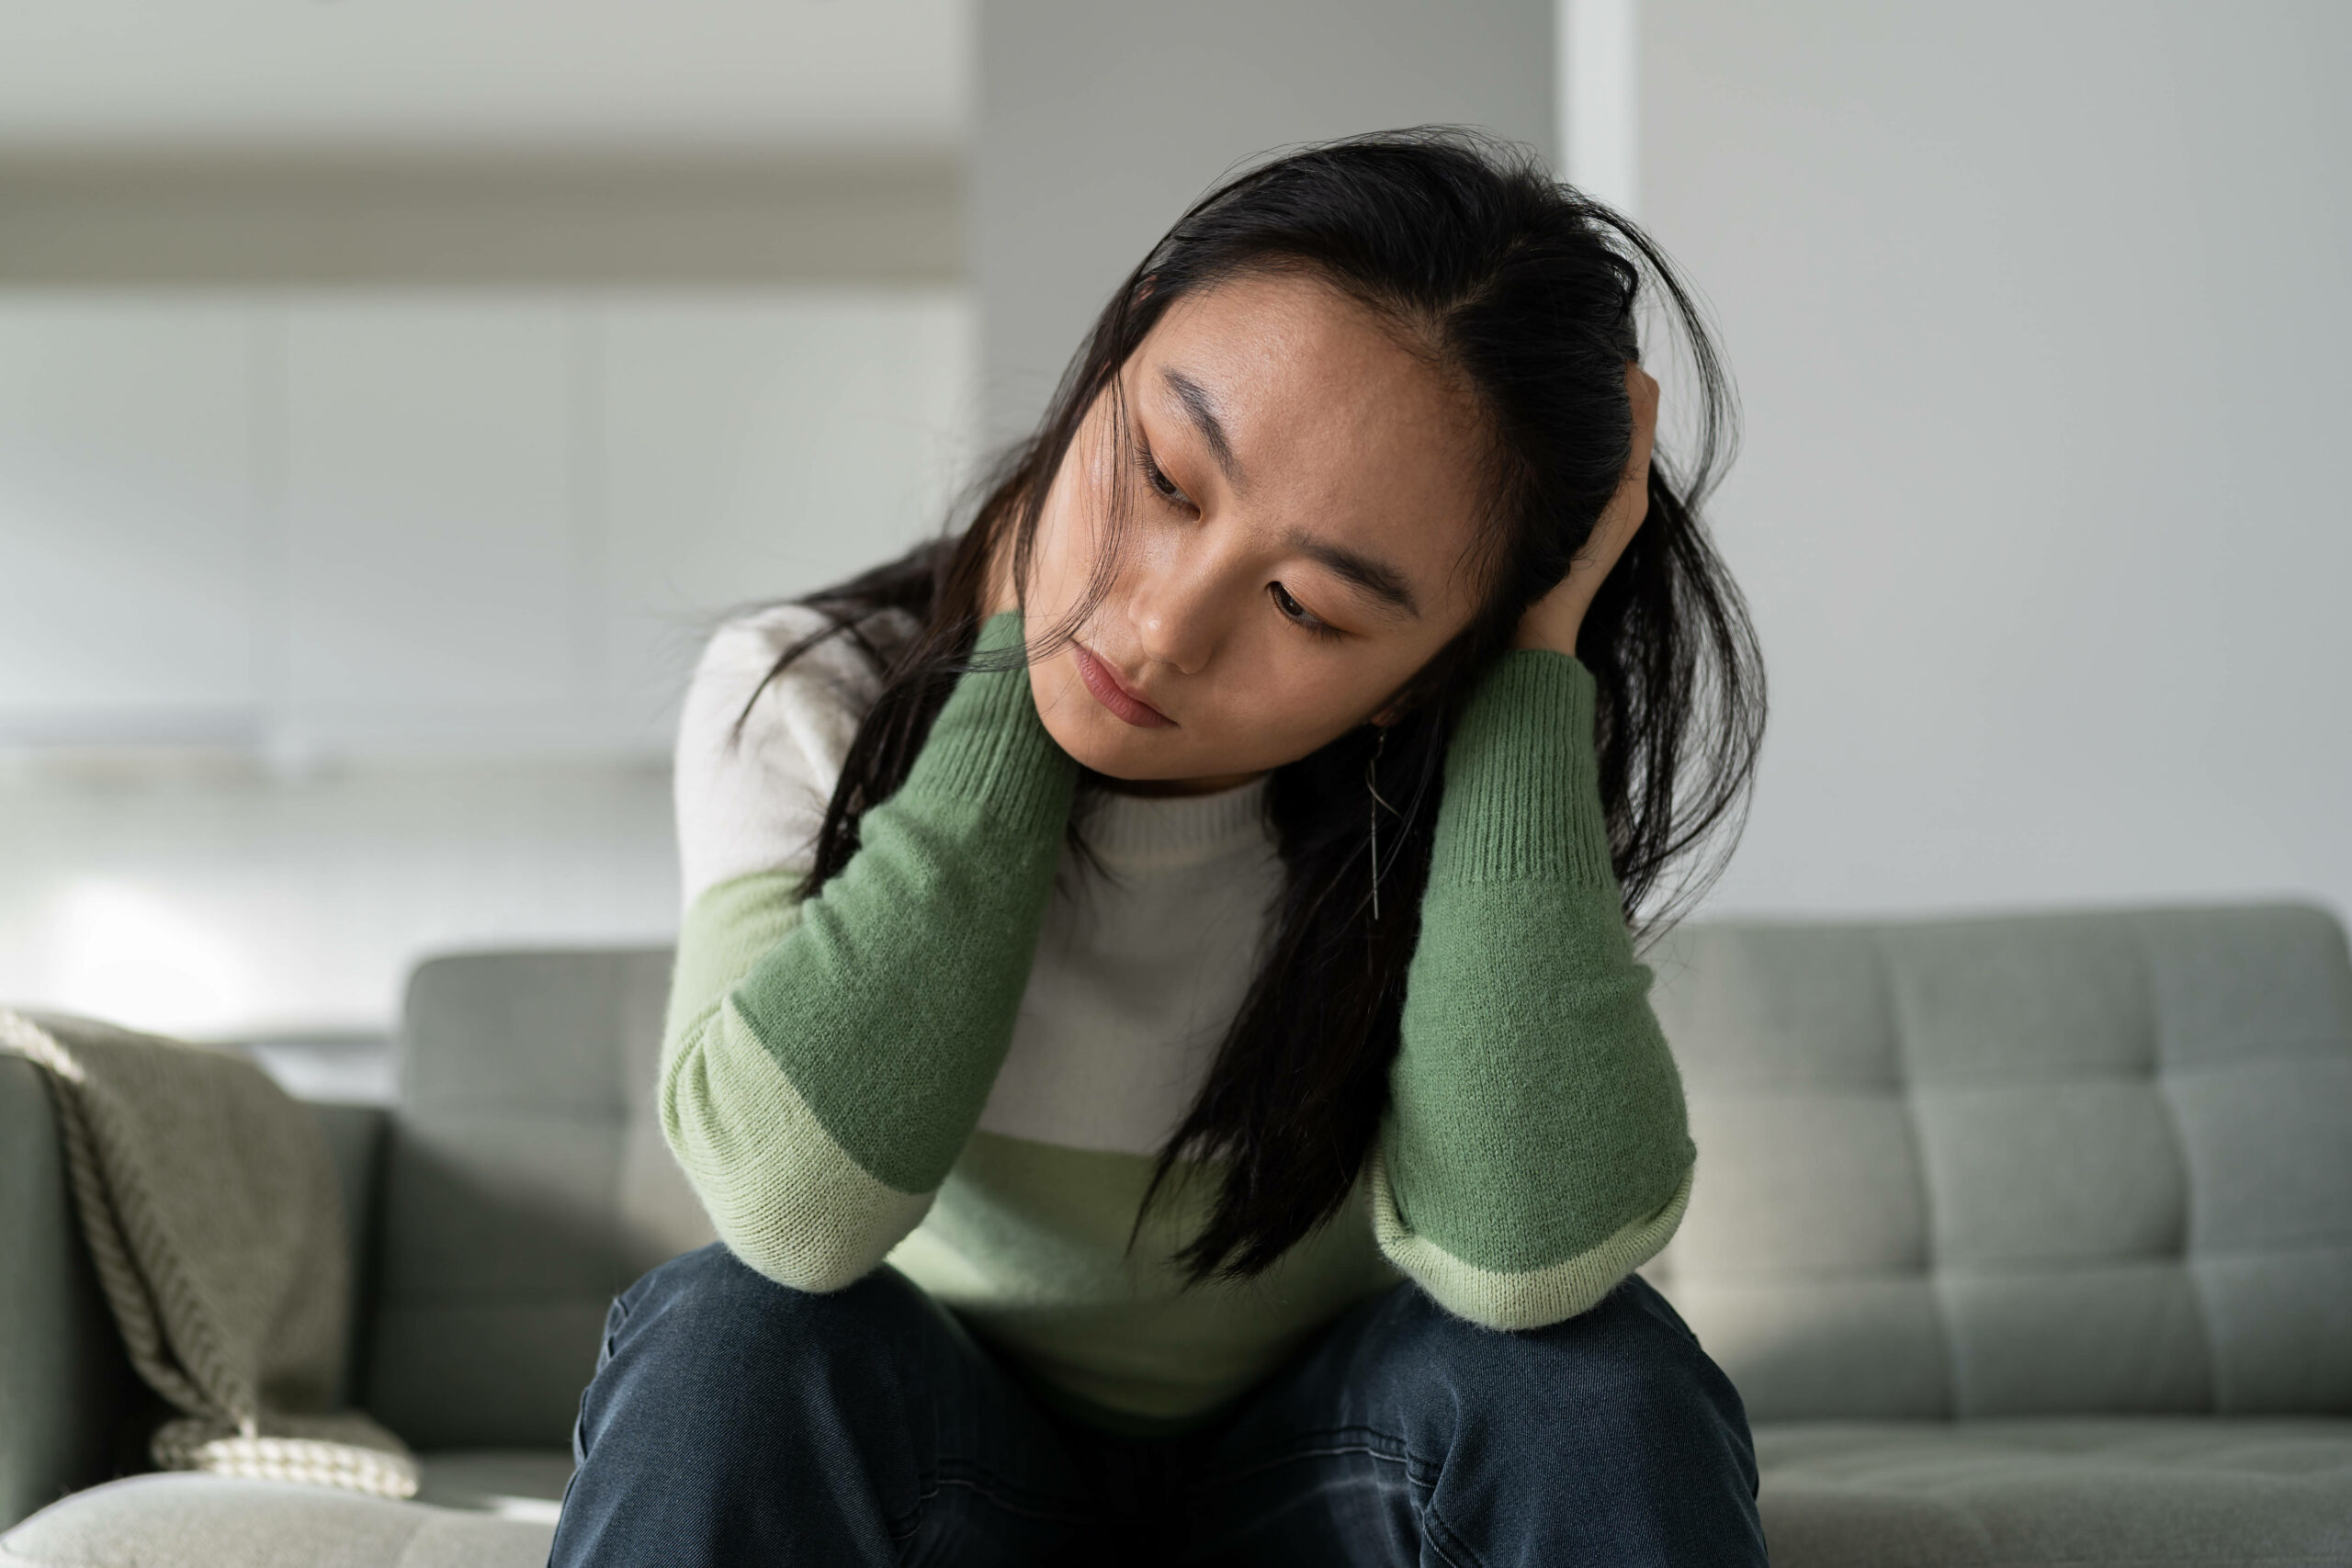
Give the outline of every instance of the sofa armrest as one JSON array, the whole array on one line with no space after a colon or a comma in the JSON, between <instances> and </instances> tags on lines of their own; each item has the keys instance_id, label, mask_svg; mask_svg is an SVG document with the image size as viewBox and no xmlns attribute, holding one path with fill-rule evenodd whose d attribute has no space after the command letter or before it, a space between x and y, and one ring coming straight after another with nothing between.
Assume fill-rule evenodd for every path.
<instances>
[{"instance_id":1,"label":"sofa armrest","mask_svg":"<svg viewBox=\"0 0 2352 1568\"><path fill-rule=\"evenodd\" d=\"M121 1450L130 1416L159 1404L130 1367L92 1266L74 1206L49 1086L41 1070L21 1058L0 1054L0 1531L62 1495L140 1466L140 1456ZM339 1400L347 1402L368 1320L375 1187L387 1113L376 1106L311 1104L324 1132L343 1199L352 1262L352 1323Z\"/></svg>"},{"instance_id":2,"label":"sofa armrest","mask_svg":"<svg viewBox=\"0 0 2352 1568\"><path fill-rule=\"evenodd\" d=\"M0 1530L69 1492L105 1479L111 1471L113 1440L122 1416L141 1397L91 1266L74 1206L50 1092L41 1071L22 1058L0 1055Z\"/></svg>"},{"instance_id":3,"label":"sofa armrest","mask_svg":"<svg viewBox=\"0 0 2352 1568\"><path fill-rule=\"evenodd\" d=\"M345 1363L336 1391L337 1405L351 1404L373 1317L375 1241L388 1111L380 1106L305 1101L320 1121L338 1178L350 1258L351 1302Z\"/></svg>"}]
</instances>

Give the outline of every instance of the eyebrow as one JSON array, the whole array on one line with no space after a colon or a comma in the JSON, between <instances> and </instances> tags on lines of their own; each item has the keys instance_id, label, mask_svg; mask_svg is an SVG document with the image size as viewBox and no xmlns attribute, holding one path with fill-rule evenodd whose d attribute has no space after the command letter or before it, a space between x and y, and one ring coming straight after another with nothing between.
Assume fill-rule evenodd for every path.
<instances>
[{"instance_id":1,"label":"eyebrow","mask_svg":"<svg viewBox=\"0 0 2352 1568\"><path fill-rule=\"evenodd\" d=\"M1163 369L1163 378L1210 449L1221 470L1237 491L1243 487L1240 473L1228 437L1216 412L1215 402L1204 388L1178 369Z\"/></svg>"},{"instance_id":2,"label":"eyebrow","mask_svg":"<svg viewBox=\"0 0 2352 1568\"><path fill-rule=\"evenodd\" d=\"M1317 562L1374 600L1419 620L1422 613L1404 574L1388 563L1345 546L1323 540L1295 525L1283 536L1283 543ZM1228 438L1207 390L1180 370L1164 368L1163 378L1210 449L1223 473L1238 492L1242 487L1240 473Z\"/></svg>"},{"instance_id":3,"label":"eyebrow","mask_svg":"<svg viewBox=\"0 0 2352 1568\"><path fill-rule=\"evenodd\" d=\"M1318 538L1295 525L1285 534L1283 543L1312 558L1375 600L1419 620L1421 613L1406 577L1393 566L1351 548Z\"/></svg>"}]
</instances>

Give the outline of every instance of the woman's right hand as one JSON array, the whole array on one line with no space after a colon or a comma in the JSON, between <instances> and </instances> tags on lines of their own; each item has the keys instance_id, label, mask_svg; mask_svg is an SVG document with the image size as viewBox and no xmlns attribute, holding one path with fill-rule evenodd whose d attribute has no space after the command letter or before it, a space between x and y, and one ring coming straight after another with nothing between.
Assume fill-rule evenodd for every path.
<instances>
[{"instance_id":1,"label":"woman's right hand","mask_svg":"<svg viewBox=\"0 0 2352 1568\"><path fill-rule=\"evenodd\" d=\"M1564 578L1524 612L1515 633L1514 648L1549 649L1573 656L1582 621L1600 587L1648 513L1647 486L1658 408L1658 383L1636 363L1626 364L1625 379L1634 426L1632 451L1619 487Z\"/></svg>"}]
</instances>

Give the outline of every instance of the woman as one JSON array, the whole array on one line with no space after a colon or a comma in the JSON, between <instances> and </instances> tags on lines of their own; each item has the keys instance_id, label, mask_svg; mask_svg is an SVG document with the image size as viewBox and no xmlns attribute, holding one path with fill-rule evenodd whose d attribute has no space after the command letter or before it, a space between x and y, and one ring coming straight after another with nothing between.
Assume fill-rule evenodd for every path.
<instances>
[{"instance_id":1,"label":"woman","mask_svg":"<svg viewBox=\"0 0 2352 1568\"><path fill-rule=\"evenodd\" d=\"M1353 138L1272 161L1195 204L1113 295L1033 437L1011 455L962 532L804 601L733 621L712 640L688 696L676 775L687 897L661 1071L665 1132L723 1241L657 1269L617 1300L582 1416L554 1562L1762 1563L1753 1455L1737 1394L1637 1268L1667 1243L1687 1203L1696 1157L1627 917L1746 796L1763 711L1753 634L1693 512L1729 431L1723 376L1687 297L1641 233L1507 148L1453 130ZM1651 457L1657 384L1637 365L1636 313L1655 289L1693 348L1699 446L1680 483Z\"/></svg>"}]
</instances>

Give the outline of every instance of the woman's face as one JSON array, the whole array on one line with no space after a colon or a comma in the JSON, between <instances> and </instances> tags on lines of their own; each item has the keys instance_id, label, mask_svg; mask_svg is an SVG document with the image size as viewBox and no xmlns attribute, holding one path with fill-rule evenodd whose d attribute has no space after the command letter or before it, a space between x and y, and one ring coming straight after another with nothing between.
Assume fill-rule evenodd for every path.
<instances>
[{"instance_id":1,"label":"woman's face","mask_svg":"<svg viewBox=\"0 0 2352 1568\"><path fill-rule=\"evenodd\" d=\"M1250 276L1186 296L1169 308L1122 371L1131 457L1126 536L1108 591L1069 645L1030 670L1038 711L1053 739L1080 762L1150 793L1192 793L1227 787L1309 753L1383 712L1396 692L1467 623L1477 607L1466 561L1479 504L1477 415L1464 388L1408 350L1378 317L1328 285L1305 276ZM1108 534L1114 465L1122 460L1107 394L1090 410L1051 487L1040 521L1027 604L1031 628L1053 626L1081 599ZM1163 719L1121 699L1124 688Z\"/></svg>"}]
</instances>

